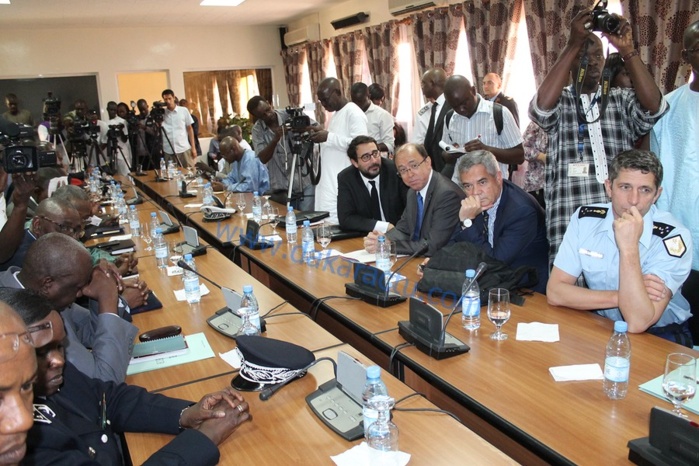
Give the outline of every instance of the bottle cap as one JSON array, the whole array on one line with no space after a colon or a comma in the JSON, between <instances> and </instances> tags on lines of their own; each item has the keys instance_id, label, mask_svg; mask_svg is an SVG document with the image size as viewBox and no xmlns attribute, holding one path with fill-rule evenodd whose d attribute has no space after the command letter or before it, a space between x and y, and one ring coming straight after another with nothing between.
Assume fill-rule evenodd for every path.
<instances>
[{"instance_id":1,"label":"bottle cap","mask_svg":"<svg viewBox=\"0 0 699 466\"><path fill-rule=\"evenodd\" d=\"M244 285L243 288L243 292L246 293L252 293L253 289L252 285Z\"/></svg>"},{"instance_id":2,"label":"bottle cap","mask_svg":"<svg viewBox=\"0 0 699 466\"><path fill-rule=\"evenodd\" d=\"M151 214L150 214L152 218L156 217L157 213L156 215L156 212L151 212Z\"/></svg>"},{"instance_id":3,"label":"bottle cap","mask_svg":"<svg viewBox=\"0 0 699 466\"><path fill-rule=\"evenodd\" d=\"M378 242L385 242L385 236L383 235L379 235L378 238Z\"/></svg>"},{"instance_id":4,"label":"bottle cap","mask_svg":"<svg viewBox=\"0 0 699 466\"><path fill-rule=\"evenodd\" d=\"M160 228L156 228L156 234L160 234L158 235L162 234L162 229Z\"/></svg>"},{"instance_id":5,"label":"bottle cap","mask_svg":"<svg viewBox=\"0 0 699 466\"><path fill-rule=\"evenodd\" d=\"M303 222L303 226L305 227L309 227L310 225L310 220L304 220Z\"/></svg>"},{"instance_id":6,"label":"bottle cap","mask_svg":"<svg viewBox=\"0 0 699 466\"><path fill-rule=\"evenodd\" d=\"M259 196L259 195L258 191L254 191L253 194L255 197Z\"/></svg>"},{"instance_id":7,"label":"bottle cap","mask_svg":"<svg viewBox=\"0 0 699 466\"><path fill-rule=\"evenodd\" d=\"M615 321L614 326L614 331L620 333L626 333L628 330L628 326L627 322L623 321Z\"/></svg>"},{"instance_id":8,"label":"bottle cap","mask_svg":"<svg viewBox=\"0 0 699 466\"><path fill-rule=\"evenodd\" d=\"M190 253L188 253L184 255L184 260L187 261L193 260L192 259L192 254Z\"/></svg>"},{"instance_id":9,"label":"bottle cap","mask_svg":"<svg viewBox=\"0 0 699 466\"><path fill-rule=\"evenodd\" d=\"M465 276L468 278L474 278L475 276L475 270L473 269L467 269L465 273Z\"/></svg>"},{"instance_id":10,"label":"bottle cap","mask_svg":"<svg viewBox=\"0 0 699 466\"><path fill-rule=\"evenodd\" d=\"M379 366L377 365L372 365L374 366L369 366L366 371L367 377L369 379L376 379L380 378L381 370Z\"/></svg>"},{"instance_id":11,"label":"bottle cap","mask_svg":"<svg viewBox=\"0 0 699 466\"><path fill-rule=\"evenodd\" d=\"M134 205L130 205L130 210L132 210L132 211L136 209L136 206Z\"/></svg>"}]
</instances>

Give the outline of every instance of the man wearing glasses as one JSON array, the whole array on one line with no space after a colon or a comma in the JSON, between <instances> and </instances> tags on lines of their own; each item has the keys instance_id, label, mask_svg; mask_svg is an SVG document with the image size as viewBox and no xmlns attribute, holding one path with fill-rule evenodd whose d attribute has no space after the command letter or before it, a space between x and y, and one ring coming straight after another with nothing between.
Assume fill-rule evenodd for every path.
<instances>
[{"instance_id":1,"label":"man wearing glasses","mask_svg":"<svg viewBox=\"0 0 699 466\"><path fill-rule=\"evenodd\" d=\"M376 230L382 233L394 228L405 208L407 187L399 178L394 161L381 157L376 140L368 136L357 136L351 141L347 152L352 166L345 168L338 176L338 187L337 208L339 223L343 230L360 231L366 233Z\"/></svg>"},{"instance_id":2,"label":"man wearing glasses","mask_svg":"<svg viewBox=\"0 0 699 466\"><path fill-rule=\"evenodd\" d=\"M464 192L453 182L432 169L431 161L423 145L410 143L401 147L396 154L395 162L398 173L402 180L409 188L405 210L395 227L386 233L387 238L396 242L397 254L412 254L422 249L426 242L429 246L426 255L430 256L447 243L459 221L460 202L465 196ZM375 252L379 231L372 231L364 239L365 250L370 253Z\"/></svg>"}]
</instances>

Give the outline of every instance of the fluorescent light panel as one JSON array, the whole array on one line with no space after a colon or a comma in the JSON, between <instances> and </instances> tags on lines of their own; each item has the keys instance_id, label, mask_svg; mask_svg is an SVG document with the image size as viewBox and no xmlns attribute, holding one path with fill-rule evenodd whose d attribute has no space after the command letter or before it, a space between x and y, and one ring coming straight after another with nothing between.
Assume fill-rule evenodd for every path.
<instances>
[{"instance_id":1,"label":"fluorescent light panel","mask_svg":"<svg viewBox=\"0 0 699 466\"><path fill-rule=\"evenodd\" d=\"M202 0L199 6L228 6L232 7L237 6L244 2L246 0Z\"/></svg>"},{"instance_id":2,"label":"fluorescent light panel","mask_svg":"<svg viewBox=\"0 0 699 466\"><path fill-rule=\"evenodd\" d=\"M9 5L10 4L10 0L0 0L0 4L5 4Z\"/></svg>"}]
</instances>

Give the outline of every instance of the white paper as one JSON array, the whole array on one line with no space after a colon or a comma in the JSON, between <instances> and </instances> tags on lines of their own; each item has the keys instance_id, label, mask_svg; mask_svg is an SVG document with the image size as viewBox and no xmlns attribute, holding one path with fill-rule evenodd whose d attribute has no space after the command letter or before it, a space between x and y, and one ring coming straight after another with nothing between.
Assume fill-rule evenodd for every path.
<instances>
[{"instance_id":1,"label":"white paper","mask_svg":"<svg viewBox=\"0 0 699 466\"><path fill-rule=\"evenodd\" d=\"M555 342L560 341L558 324L546 324L538 322L533 322L531 323L518 323L517 327L516 340L525 341L532 341Z\"/></svg>"},{"instance_id":2,"label":"white paper","mask_svg":"<svg viewBox=\"0 0 699 466\"><path fill-rule=\"evenodd\" d=\"M177 290L173 290L177 301L186 301L186 297L184 288ZM206 286L205 284L200 284L200 292L201 296L204 296L210 293L210 291Z\"/></svg>"},{"instance_id":3,"label":"white paper","mask_svg":"<svg viewBox=\"0 0 699 466\"><path fill-rule=\"evenodd\" d=\"M548 369L555 381L559 382L566 381L601 380L604 378L602 370L599 364L595 363L593 364L584 364L552 367Z\"/></svg>"},{"instance_id":4,"label":"white paper","mask_svg":"<svg viewBox=\"0 0 699 466\"><path fill-rule=\"evenodd\" d=\"M260 236L260 239L264 241L279 242L283 241L282 240L282 238L280 235L276 234L277 235L270 235Z\"/></svg>"},{"instance_id":5,"label":"white paper","mask_svg":"<svg viewBox=\"0 0 699 466\"><path fill-rule=\"evenodd\" d=\"M332 461L338 466L404 466L409 462L411 455L404 452L389 452L381 451L370 448L366 442L362 443L336 456L331 456Z\"/></svg>"},{"instance_id":6,"label":"white paper","mask_svg":"<svg viewBox=\"0 0 699 466\"><path fill-rule=\"evenodd\" d=\"M343 253L342 256L348 259L352 260L366 264L368 263L375 262L376 258L375 257L375 253L368 253L364 248L359 250L353 251L347 253Z\"/></svg>"},{"instance_id":7,"label":"white paper","mask_svg":"<svg viewBox=\"0 0 699 466\"><path fill-rule=\"evenodd\" d=\"M173 276L182 275L183 273L183 269L177 266L168 266L166 269L168 277L169 276Z\"/></svg>"},{"instance_id":8,"label":"white paper","mask_svg":"<svg viewBox=\"0 0 699 466\"><path fill-rule=\"evenodd\" d=\"M316 251L315 256L317 261L318 260L322 260L327 259L333 257L340 256L344 255L339 251L334 249L325 249L327 250Z\"/></svg>"},{"instance_id":9,"label":"white paper","mask_svg":"<svg viewBox=\"0 0 699 466\"><path fill-rule=\"evenodd\" d=\"M126 235L111 236L109 237L110 241L122 241L132 239L132 235L130 234L124 234Z\"/></svg>"},{"instance_id":10,"label":"white paper","mask_svg":"<svg viewBox=\"0 0 699 466\"><path fill-rule=\"evenodd\" d=\"M240 369L242 363L239 352L235 348L225 353L218 353L221 358L235 369Z\"/></svg>"}]
</instances>

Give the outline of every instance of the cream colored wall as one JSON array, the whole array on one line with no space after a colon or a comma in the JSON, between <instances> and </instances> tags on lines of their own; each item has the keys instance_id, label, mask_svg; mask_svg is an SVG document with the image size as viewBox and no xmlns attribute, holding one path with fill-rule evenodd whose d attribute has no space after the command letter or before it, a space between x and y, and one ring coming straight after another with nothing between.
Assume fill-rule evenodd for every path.
<instances>
[{"instance_id":1,"label":"cream colored wall","mask_svg":"<svg viewBox=\"0 0 699 466\"><path fill-rule=\"evenodd\" d=\"M224 69L272 67L274 92L279 95L280 105L288 105L288 100L286 95L278 29L270 27L200 28L149 28L7 29L0 30L0 78L30 78L40 76L61 76L85 74L97 74L100 102L102 109L109 100L118 100L117 73L167 70L169 77L169 85L177 95L184 96L183 72Z\"/></svg>"}]
</instances>

